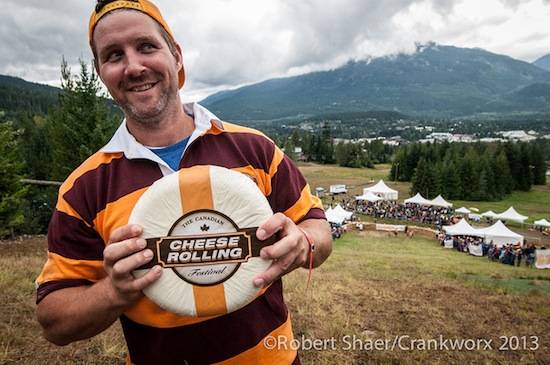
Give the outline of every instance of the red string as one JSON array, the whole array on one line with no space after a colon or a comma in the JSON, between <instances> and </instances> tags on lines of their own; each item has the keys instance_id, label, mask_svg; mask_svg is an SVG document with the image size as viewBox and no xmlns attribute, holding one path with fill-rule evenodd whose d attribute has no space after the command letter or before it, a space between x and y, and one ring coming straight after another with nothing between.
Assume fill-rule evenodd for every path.
<instances>
[{"instance_id":1,"label":"red string","mask_svg":"<svg viewBox=\"0 0 550 365\"><path fill-rule=\"evenodd\" d=\"M308 278L305 290L307 291L310 283L311 276L313 265L313 256L315 245L312 237L306 231L299 227L298 227L305 236L309 244L309 265Z\"/></svg>"}]
</instances>

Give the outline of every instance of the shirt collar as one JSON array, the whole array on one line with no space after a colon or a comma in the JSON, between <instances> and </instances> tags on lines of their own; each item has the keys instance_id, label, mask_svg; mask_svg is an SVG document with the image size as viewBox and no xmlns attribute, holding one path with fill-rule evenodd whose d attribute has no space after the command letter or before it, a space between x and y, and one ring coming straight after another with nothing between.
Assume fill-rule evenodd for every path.
<instances>
[{"instance_id":1,"label":"shirt collar","mask_svg":"<svg viewBox=\"0 0 550 365\"><path fill-rule=\"evenodd\" d=\"M155 161L159 163L163 163L163 161L146 147L137 141L128 131L126 123L125 118L109 142L100 150L105 153L118 153L123 152L128 159L143 158ZM183 105L185 112L194 116L195 124L195 129L191 135L189 141L188 146L196 139L212 128L212 124L216 125L219 129L224 129L223 122L207 109L197 103L188 103Z\"/></svg>"}]
</instances>

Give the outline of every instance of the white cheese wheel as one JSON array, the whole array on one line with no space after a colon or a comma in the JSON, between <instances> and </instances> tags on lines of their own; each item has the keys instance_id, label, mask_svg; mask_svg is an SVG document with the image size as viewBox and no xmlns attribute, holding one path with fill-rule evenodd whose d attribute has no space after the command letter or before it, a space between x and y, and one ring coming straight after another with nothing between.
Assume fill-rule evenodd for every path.
<instances>
[{"instance_id":1,"label":"white cheese wheel","mask_svg":"<svg viewBox=\"0 0 550 365\"><path fill-rule=\"evenodd\" d=\"M261 289L254 286L252 281L255 276L268 268L272 262L258 257L258 248L247 253L247 247L252 247L251 241L244 238L250 237L257 227L271 217L273 213L267 200L252 178L239 172L216 166L195 166L161 178L148 188L139 199L132 212L128 222L143 226L142 236L157 246L149 246L155 253L155 257L163 266L163 272L160 278L144 290L145 295L162 308L181 315L197 317L220 315L234 311L244 306L256 297ZM151 268L143 268L132 271L136 278L143 275ZM241 233L245 228L249 228L248 234ZM252 251L257 254L251 258Z\"/></svg>"}]
</instances>

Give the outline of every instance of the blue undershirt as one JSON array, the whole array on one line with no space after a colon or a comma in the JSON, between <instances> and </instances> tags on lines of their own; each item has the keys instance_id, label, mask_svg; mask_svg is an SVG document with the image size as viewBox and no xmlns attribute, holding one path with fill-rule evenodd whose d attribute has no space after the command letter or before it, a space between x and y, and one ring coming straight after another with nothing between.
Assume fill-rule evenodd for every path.
<instances>
[{"instance_id":1,"label":"blue undershirt","mask_svg":"<svg viewBox=\"0 0 550 365\"><path fill-rule=\"evenodd\" d=\"M169 146L160 148L150 148L152 152L153 152L158 156L171 167L174 171L178 171L179 167L179 163L181 159L183 152L189 141L190 137L189 135L188 137L181 141Z\"/></svg>"}]
</instances>

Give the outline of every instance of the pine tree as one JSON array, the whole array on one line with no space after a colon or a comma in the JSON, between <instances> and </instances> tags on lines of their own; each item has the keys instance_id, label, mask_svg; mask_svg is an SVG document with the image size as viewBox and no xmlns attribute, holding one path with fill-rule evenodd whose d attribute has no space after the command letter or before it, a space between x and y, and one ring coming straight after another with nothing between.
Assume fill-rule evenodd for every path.
<instances>
[{"instance_id":1,"label":"pine tree","mask_svg":"<svg viewBox=\"0 0 550 365\"><path fill-rule=\"evenodd\" d=\"M63 92L59 94L60 106L52 110L49 115L50 127L50 138L52 150L52 160L51 179L63 181L68 175L72 171L88 157L103 146L112 134L119 121L117 117L110 117L105 98L102 96L100 84L92 66L90 71L84 61L80 60L80 73L78 77L73 76L64 58L61 67Z\"/></svg>"},{"instance_id":2,"label":"pine tree","mask_svg":"<svg viewBox=\"0 0 550 365\"><path fill-rule=\"evenodd\" d=\"M0 237L6 237L13 233L15 229L24 222L23 206L24 198L27 188L20 183L21 173L23 167L23 163L19 155L17 136L17 132L13 130L13 123L8 121L0 124Z\"/></svg>"},{"instance_id":3,"label":"pine tree","mask_svg":"<svg viewBox=\"0 0 550 365\"><path fill-rule=\"evenodd\" d=\"M411 189L410 194L413 195L419 192L422 195L426 198L432 198L436 196L436 188L434 184L434 169L430 163L425 159L421 158L415 171L413 176Z\"/></svg>"}]
</instances>

